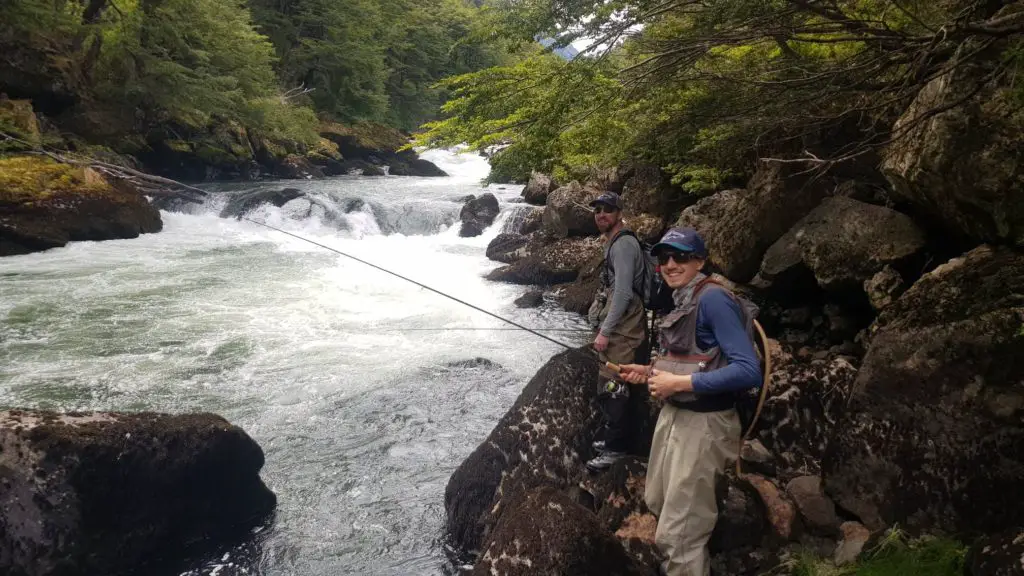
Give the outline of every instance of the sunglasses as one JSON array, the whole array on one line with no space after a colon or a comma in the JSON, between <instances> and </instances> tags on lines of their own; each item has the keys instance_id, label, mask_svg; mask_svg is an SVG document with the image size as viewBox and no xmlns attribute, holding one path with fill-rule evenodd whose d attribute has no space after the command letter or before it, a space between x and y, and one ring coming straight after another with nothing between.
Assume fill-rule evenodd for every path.
<instances>
[{"instance_id":1,"label":"sunglasses","mask_svg":"<svg viewBox=\"0 0 1024 576\"><path fill-rule=\"evenodd\" d=\"M669 259L673 260L676 264L684 264L700 258L692 253L687 253L676 251L664 250L658 253L657 258L659 265L664 265L668 263Z\"/></svg>"},{"instance_id":2,"label":"sunglasses","mask_svg":"<svg viewBox=\"0 0 1024 576\"><path fill-rule=\"evenodd\" d=\"M594 214L599 214L603 212L606 213L611 213L616 212L619 210L614 207L602 204L598 204L593 208Z\"/></svg>"}]
</instances>

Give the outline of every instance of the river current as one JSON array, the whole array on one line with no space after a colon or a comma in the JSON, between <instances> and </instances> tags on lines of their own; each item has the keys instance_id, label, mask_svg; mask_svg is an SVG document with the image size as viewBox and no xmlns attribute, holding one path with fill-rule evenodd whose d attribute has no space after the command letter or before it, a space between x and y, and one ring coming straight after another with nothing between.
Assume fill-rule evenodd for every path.
<instances>
[{"instance_id":1,"label":"river current","mask_svg":"<svg viewBox=\"0 0 1024 576\"><path fill-rule=\"evenodd\" d=\"M351 254L529 326L584 329L583 321L551 304L525 311L512 305L525 288L486 281L482 276L499 265L484 258L485 245L520 213L519 186L480 186L489 169L484 157L431 150L422 154L452 175L446 178L348 176L322 180L212 185L209 202L181 212L163 212L164 231L130 240L76 243L42 253L0 259L0 407L218 413L243 428L262 446L267 460L261 476L279 498L274 522L254 531L250 542L197 559L185 575L257 574L267 576L450 574L443 546L443 490L452 471L484 439L533 374L559 347L448 299L331 252L249 222L218 216L229 199L245 190L297 187L306 195L279 207L261 207L248 216ZM492 191L503 205L497 221L478 238L460 238L458 218L462 196ZM574 346L586 342L586 334L556 333L551 335Z\"/></svg>"}]
</instances>

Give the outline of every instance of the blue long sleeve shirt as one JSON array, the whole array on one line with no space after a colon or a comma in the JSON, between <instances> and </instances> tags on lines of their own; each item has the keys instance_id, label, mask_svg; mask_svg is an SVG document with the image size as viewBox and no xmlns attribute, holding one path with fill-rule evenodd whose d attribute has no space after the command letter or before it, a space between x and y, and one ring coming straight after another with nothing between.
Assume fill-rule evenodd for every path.
<instances>
[{"instance_id":1,"label":"blue long sleeve shirt","mask_svg":"<svg viewBox=\"0 0 1024 576\"><path fill-rule=\"evenodd\" d=\"M695 373L692 378L693 390L699 394L713 394L738 391L760 386L762 382L762 373L753 344L743 325L741 311L738 304L723 289L709 288L701 296L699 301L696 332L697 343L704 351L718 345L728 362L728 366L707 372Z\"/></svg>"}]
</instances>

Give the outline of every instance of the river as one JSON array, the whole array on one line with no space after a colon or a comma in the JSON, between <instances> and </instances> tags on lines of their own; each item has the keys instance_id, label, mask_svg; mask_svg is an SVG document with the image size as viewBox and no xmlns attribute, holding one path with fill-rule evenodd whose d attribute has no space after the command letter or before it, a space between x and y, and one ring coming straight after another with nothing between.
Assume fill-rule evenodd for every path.
<instances>
[{"instance_id":1,"label":"river","mask_svg":"<svg viewBox=\"0 0 1024 576\"><path fill-rule=\"evenodd\" d=\"M453 470L484 439L533 374L559 347L448 299L298 239L219 214L227 200L244 189L296 187L307 194L281 207L259 208L250 217L357 256L526 325L583 329L582 319L548 304L533 310L519 310L512 303L526 288L489 282L481 277L499 265L484 258L485 245L518 213L519 186L480 188L489 166L480 155L428 150L424 155L452 175L446 178L348 176L322 180L212 185L211 200L184 213L163 211L164 231L130 240L78 243L41 253L0 259L0 406L62 410L211 411L244 428L263 448L267 460L261 476L279 498L273 523L256 531L248 543L198 559L185 575L245 574L313 576L347 574L402 575L450 573L442 542L444 486ZM478 238L458 238L460 197L490 190L502 201L498 221ZM575 346L587 341L584 333L552 335Z\"/></svg>"}]
</instances>

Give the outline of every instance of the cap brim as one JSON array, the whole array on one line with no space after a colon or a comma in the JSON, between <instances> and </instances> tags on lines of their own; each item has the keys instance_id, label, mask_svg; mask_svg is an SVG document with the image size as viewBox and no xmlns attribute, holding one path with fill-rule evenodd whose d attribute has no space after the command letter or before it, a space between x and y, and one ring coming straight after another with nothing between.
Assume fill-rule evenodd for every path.
<instances>
[{"instance_id":1,"label":"cap brim","mask_svg":"<svg viewBox=\"0 0 1024 576\"><path fill-rule=\"evenodd\" d=\"M691 253L695 251L693 247L686 244L666 242L661 242L654 245L650 250L651 254L657 254L662 249L667 248L683 252Z\"/></svg>"},{"instance_id":2,"label":"cap brim","mask_svg":"<svg viewBox=\"0 0 1024 576\"><path fill-rule=\"evenodd\" d=\"M619 210L619 207L612 203L598 200L594 200L589 203L589 207L595 207L598 205L603 205L611 207Z\"/></svg>"}]
</instances>

